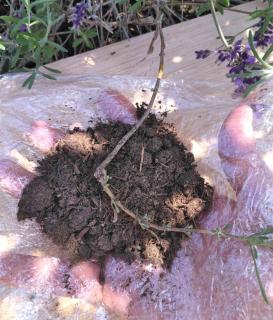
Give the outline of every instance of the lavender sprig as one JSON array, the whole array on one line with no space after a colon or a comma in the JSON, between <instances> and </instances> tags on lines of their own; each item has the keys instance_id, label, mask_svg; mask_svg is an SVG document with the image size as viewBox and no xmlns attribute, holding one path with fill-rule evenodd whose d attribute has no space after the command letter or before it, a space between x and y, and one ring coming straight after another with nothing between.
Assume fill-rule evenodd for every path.
<instances>
[{"instance_id":1,"label":"lavender sprig","mask_svg":"<svg viewBox=\"0 0 273 320\"><path fill-rule=\"evenodd\" d=\"M73 25L73 29L78 30L79 30L82 25L83 24L86 17L87 10L88 6L86 2L84 1L79 3L78 3L73 7L72 8L72 13L70 17L70 19Z\"/></svg>"},{"instance_id":2,"label":"lavender sprig","mask_svg":"<svg viewBox=\"0 0 273 320\"><path fill-rule=\"evenodd\" d=\"M239 39L228 48L220 49L212 51L207 49L195 51L196 59L204 59L213 54L217 56L216 60L215 62L219 64L226 62L226 66L229 70L227 76L231 78L235 86L234 96L245 94L248 88L258 83L262 79L263 73L258 72L262 70L259 64L260 61L255 57L256 49L254 53L249 42L244 43L243 39ZM253 39L253 44L255 48L264 48L273 45L273 24L270 23L265 31L261 34L260 29L255 32ZM263 18L259 23L253 26L261 27L263 23Z\"/></svg>"}]
</instances>

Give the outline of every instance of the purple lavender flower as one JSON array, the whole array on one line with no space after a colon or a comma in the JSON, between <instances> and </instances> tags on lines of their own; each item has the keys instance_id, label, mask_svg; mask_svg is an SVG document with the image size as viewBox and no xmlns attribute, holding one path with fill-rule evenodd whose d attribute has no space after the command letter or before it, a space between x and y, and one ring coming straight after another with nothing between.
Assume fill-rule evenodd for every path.
<instances>
[{"instance_id":1,"label":"purple lavender flower","mask_svg":"<svg viewBox=\"0 0 273 320\"><path fill-rule=\"evenodd\" d=\"M266 29L262 34L260 30L260 29L255 32L253 40L254 40L255 47L266 47L272 44L273 44L273 24L270 23L267 27L267 31ZM264 22L264 18L263 18L254 26L262 27Z\"/></svg>"},{"instance_id":2,"label":"purple lavender flower","mask_svg":"<svg viewBox=\"0 0 273 320\"><path fill-rule=\"evenodd\" d=\"M257 116L260 120L265 111L271 108L271 105L270 104L258 103L251 103L250 106L253 111L254 111L256 118Z\"/></svg>"},{"instance_id":3,"label":"purple lavender flower","mask_svg":"<svg viewBox=\"0 0 273 320\"><path fill-rule=\"evenodd\" d=\"M195 51L196 57L196 59L204 59L208 57L213 51L209 50L198 50L200 51Z\"/></svg>"},{"instance_id":4,"label":"purple lavender flower","mask_svg":"<svg viewBox=\"0 0 273 320\"><path fill-rule=\"evenodd\" d=\"M22 24L19 29L19 32L26 32L27 31L27 27L26 24Z\"/></svg>"},{"instance_id":5,"label":"purple lavender flower","mask_svg":"<svg viewBox=\"0 0 273 320\"><path fill-rule=\"evenodd\" d=\"M253 55L249 43L244 44L241 38L234 43L232 47L225 49L219 49L214 51L208 50L203 50L195 51L196 57L198 59L203 59L207 58L210 54L214 52L217 56L216 63L222 63L226 62L226 67L229 68L228 74L231 76L232 80L236 87L234 92L236 96L240 95L245 92L248 86L252 85L258 82L263 77L257 76L251 76L251 70L260 70L260 67L255 65L257 62L256 58ZM264 48L269 46L273 44L273 23L271 23L267 26L267 30L262 30L265 22L265 18L261 18L259 22L252 26L260 28L255 32L253 39L254 41L254 45L256 48L260 47Z\"/></svg>"},{"instance_id":6,"label":"purple lavender flower","mask_svg":"<svg viewBox=\"0 0 273 320\"><path fill-rule=\"evenodd\" d=\"M245 92L246 88L246 84L244 82L242 78L235 78L234 81L233 81L236 87L233 93L233 97L237 97L241 95Z\"/></svg>"},{"instance_id":7,"label":"purple lavender flower","mask_svg":"<svg viewBox=\"0 0 273 320\"><path fill-rule=\"evenodd\" d=\"M226 62L226 65L229 69L228 74L232 77L232 81L235 84L236 88L234 92L235 96L242 95L245 91L249 85L253 84L261 78L259 77L245 77L249 72L247 69L247 67L256 63L256 59L251 53L251 49L248 43L247 44L243 44L242 38L234 43L232 47L227 49L220 49L215 52L217 56L216 64L217 62L221 63ZM201 50L199 51L195 51L197 59L204 59L214 51L207 50Z\"/></svg>"},{"instance_id":8,"label":"purple lavender flower","mask_svg":"<svg viewBox=\"0 0 273 320\"><path fill-rule=\"evenodd\" d=\"M221 49L217 51L218 56L216 62L218 62L222 63L226 61L228 61L228 66L230 66L230 63L235 60L241 55L243 50L242 41L240 38L233 46L233 48L227 49Z\"/></svg>"},{"instance_id":9,"label":"purple lavender flower","mask_svg":"<svg viewBox=\"0 0 273 320\"><path fill-rule=\"evenodd\" d=\"M22 18L22 16L21 12L17 11L14 13L14 17L19 18L17 19Z\"/></svg>"},{"instance_id":10,"label":"purple lavender flower","mask_svg":"<svg viewBox=\"0 0 273 320\"><path fill-rule=\"evenodd\" d=\"M256 60L254 56L250 55L246 52L245 51L242 55L242 57L246 64L255 64Z\"/></svg>"},{"instance_id":11,"label":"purple lavender flower","mask_svg":"<svg viewBox=\"0 0 273 320\"><path fill-rule=\"evenodd\" d=\"M218 50L217 53L218 53L218 57L216 61L217 62L218 60L221 64L222 63L225 61L229 61L231 57L231 54L229 50Z\"/></svg>"},{"instance_id":12,"label":"purple lavender flower","mask_svg":"<svg viewBox=\"0 0 273 320\"><path fill-rule=\"evenodd\" d=\"M269 33L265 33L265 34L257 36L255 37L254 35L254 42L256 47L266 47L272 44L273 44L273 36L268 34Z\"/></svg>"},{"instance_id":13,"label":"purple lavender flower","mask_svg":"<svg viewBox=\"0 0 273 320\"><path fill-rule=\"evenodd\" d=\"M231 50L230 55L230 59L233 60L237 58L241 54L244 49L242 45L242 39L241 39L237 41L236 41Z\"/></svg>"},{"instance_id":14,"label":"purple lavender flower","mask_svg":"<svg viewBox=\"0 0 273 320\"><path fill-rule=\"evenodd\" d=\"M83 2L77 3L72 9L71 19L73 26L74 29L79 30L79 29L83 23L86 16L86 11L88 7L84 0Z\"/></svg>"}]
</instances>

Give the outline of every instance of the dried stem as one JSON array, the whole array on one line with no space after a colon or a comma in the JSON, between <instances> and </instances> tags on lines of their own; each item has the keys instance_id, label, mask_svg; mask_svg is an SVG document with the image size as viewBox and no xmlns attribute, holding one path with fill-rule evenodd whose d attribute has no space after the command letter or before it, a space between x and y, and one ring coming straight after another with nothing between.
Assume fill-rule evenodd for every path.
<instances>
[{"instance_id":1,"label":"dried stem","mask_svg":"<svg viewBox=\"0 0 273 320\"><path fill-rule=\"evenodd\" d=\"M145 148L143 144L142 146L141 153L140 165L139 168L139 172L142 172L143 165L144 157Z\"/></svg>"},{"instance_id":2,"label":"dried stem","mask_svg":"<svg viewBox=\"0 0 273 320\"><path fill-rule=\"evenodd\" d=\"M159 70L158 71L157 78L149 104L145 112L141 118L132 128L118 143L115 148L111 151L107 157L100 165L96 170L94 175L99 182L104 186L106 182L107 175L105 170L107 166L114 158L125 144L144 122L148 116L152 108L157 94L159 89L161 79L163 75L164 61L164 55L165 43L163 34L161 26L161 19L157 25L157 29L155 33L159 34L161 43L160 58Z\"/></svg>"},{"instance_id":3,"label":"dried stem","mask_svg":"<svg viewBox=\"0 0 273 320\"><path fill-rule=\"evenodd\" d=\"M189 232L193 232L201 234L216 235L218 231L213 230L184 227L185 228L179 228L166 226L162 226L142 220L142 218L137 216L136 214L124 206L115 196L111 190L108 184L108 178L106 168L118 153L125 144L132 136L138 129L143 123L148 116L152 108L157 94L159 89L161 79L163 75L164 61L164 56L165 44L164 37L161 26L161 18L159 18L157 23L157 27L149 47L148 53L153 51L154 44L159 35L160 39L161 47L159 56L160 56L159 68L158 70L157 79L154 87L152 96L145 112L141 118L132 128L118 143L115 148L111 151L103 162L99 165L94 174L95 178L99 181L104 191L109 197L117 210L115 210L115 221L117 218L117 214L119 210L123 211L126 214L139 223L139 225L143 227L148 231L154 234L154 233L150 228L161 232L170 232L183 233L188 234ZM221 237L226 238L233 238L242 241L244 241L243 237L238 236L225 233L226 232L221 231Z\"/></svg>"},{"instance_id":4,"label":"dried stem","mask_svg":"<svg viewBox=\"0 0 273 320\"><path fill-rule=\"evenodd\" d=\"M157 239L160 243L160 238L153 230L161 232L172 232L183 233L187 235L194 233L204 234L224 239L233 239L248 245L250 245L252 257L253 257L255 270L260 289L265 302L269 303L262 283L260 277L256 261L256 246L259 246L271 248L273 247L273 242L268 239L267 234L273 234L273 227L265 228L258 233L247 236L242 236L231 234L226 232L226 227L209 230L208 229L184 227L180 228L168 226L161 226L147 221L127 208L115 197L108 184L108 178L106 168L125 144L139 128L144 122L148 116L152 108L159 89L160 84L163 74L165 42L161 26L162 16L159 18L159 9L158 7L157 18L157 26L149 48L148 54L152 52L154 43L159 35L161 44L159 70L158 71L157 78L149 104L145 112L141 118L123 138L118 143L96 170L94 174L95 177L101 185L104 191L111 200L114 211L114 219L113 223L117 222L119 212L122 211L140 225L144 229ZM225 46L229 48L228 44L223 34L217 19L215 10L213 0L210 0L214 20L220 36ZM141 171L143 159L143 153L141 156L140 172Z\"/></svg>"}]
</instances>

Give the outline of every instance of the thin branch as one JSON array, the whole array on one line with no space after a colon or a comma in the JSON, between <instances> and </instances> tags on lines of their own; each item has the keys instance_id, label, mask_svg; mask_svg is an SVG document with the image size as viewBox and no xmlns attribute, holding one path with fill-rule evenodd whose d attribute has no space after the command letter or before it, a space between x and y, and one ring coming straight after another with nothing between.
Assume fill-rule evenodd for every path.
<instances>
[{"instance_id":1,"label":"thin branch","mask_svg":"<svg viewBox=\"0 0 273 320\"><path fill-rule=\"evenodd\" d=\"M126 214L136 221L142 227L149 232L153 234L151 229L156 230L162 232L168 232L183 233L188 235L190 233L196 233L201 234L208 235L224 239L231 239L244 243L242 244L247 244L251 243L251 238L252 240L254 236L259 237L259 234L253 234L249 236L243 236L226 233L223 228L218 228L210 230L208 229L198 228L184 227L178 228L176 227L162 226L152 223L148 221L144 221L133 212L124 206L120 201L116 199L115 195L112 192L108 185L104 185L103 188L104 192L108 195L112 202L114 202L116 206ZM260 242L255 245L262 247L272 248L273 246L272 240L265 242Z\"/></svg>"},{"instance_id":2,"label":"thin branch","mask_svg":"<svg viewBox=\"0 0 273 320\"><path fill-rule=\"evenodd\" d=\"M139 172L143 171L142 170L144 158L144 153L145 149L144 145L142 145L141 154L140 164L139 168Z\"/></svg>"},{"instance_id":3,"label":"thin branch","mask_svg":"<svg viewBox=\"0 0 273 320\"><path fill-rule=\"evenodd\" d=\"M159 31L160 40L161 41L160 60L157 78L149 104L145 112L141 118L133 127L118 143L115 148L111 151L107 157L100 165L96 170L94 175L103 186L105 183L106 174L105 169L107 166L114 158L125 144L144 122L148 116L152 108L157 94L159 89L160 84L163 74L164 61L164 57L165 43L163 34L160 22L157 27Z\"/></svg>"}]
</instances>

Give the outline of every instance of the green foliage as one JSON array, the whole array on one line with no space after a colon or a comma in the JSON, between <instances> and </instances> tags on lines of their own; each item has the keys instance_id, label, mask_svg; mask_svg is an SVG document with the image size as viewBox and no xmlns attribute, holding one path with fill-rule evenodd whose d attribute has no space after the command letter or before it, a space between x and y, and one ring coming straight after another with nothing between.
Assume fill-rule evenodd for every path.
<instances>
[{"instance_id":1,"label":"green foliage","mask_svg":"<svg viewBox=\"0 0 273 320\"><path fill-rule=\"evenodd\" d=\"M29 71L30 75L24 87L31 88L38 74L50 80L54 78L49 70L40 71L41 67L50 62L73 55L120 40L126 39L155 29L156 10L153 1L133 0L118 0L98 2L94 0L26 0L16 1L2 0L0 7L0 73L10 72ZM166 26L182 20L180 12L182 16L181 2L167 2L161 4L166 13L163 20L163 25Z\"/></svg>"},{"instance_id":2,"label":"green foliage","mask_svg":"<svg viewBox=\"0 0 273 320\"><path fill-rule=\"evenodd\" d=\"M227 9L230 5L230 0L217 0L213 2L215 3L214 4L216 11L218 11L222 14L223 14L226 7ZM197 8L196 12L198 16L200 16L204 14L204 13L208 13L212 10L211 9L210 1L206 1L208 2L203 3L197 7Z\"/></svg>"},{"instance_id":3,"label":"green foliage","mask_svg":"<svg viewBox=\"0 0 273 320\"><path fill-rule=\"evenodd\" d=\"M221 233L222 237L227 238L234 238L247 244L250 248L251 255L254 265L255 272L260 291L263 298L266 304L269 304L269 302L263 285L257 263L258 258L258 254L257 247L273 248L273 243L272 239L273 231L273 226L269 226L262 229L258 232L250 235L248 236L234 236L229 234L225 234L224 232Z\"/></svg>"},{"instance_id":4,"label":"green foliage","mask_svg":"<svg viewBox=\"0 0 273 320\"><path fill-rule=\"evenodd\" d=\"M57 1L49 0L38 0L36 1L24 0L20 15L20 17L14 16L0 16L0 22L5 31L1 41L1 49L0 55L2 70L0 71L20 71L23 67L31 65L35 69L29 78L25 81L24 86L30 88L36 78L37 72L41 66L53 60L53 57L58 55L59 51L64 48L49 40L50 38L50 34L54 27L64 19L64 14L62 14L61 9L57 4ZM45 73L40 72L43 76L48 77Z\"/></svg>"},{"instance_id":5,"label":"green foliage","mask_svg":"<svg viewBox=\"0 0 273 320\"><path fill-rule=\"evenodd\" d=\"M257 280L260 290L260 291L265 303L268 304L270 304L269 303L264 287L262 282L261 279L259 271L257 264L258 255L256 247L252 245L250 245L250 249L252 258L254 263L254 267Z\"/></svg>"},{"instance_id":6,"label":"green foliage","mask_svg":"<svg viewBox=\"0 0 273 320\"><path fill-rule=\"evenodd\" d=\"M208 0L207 2L200 5L197 11L199 15L211 10L214 23L219 36L218 38L222 41L223 45L214 51L218 57L216 60L220 63L225 62L227 67L230 69L226 76L231 78L237 87L234 94L240 94L245 97L259 85L273 75L273 65L270 59L273 52L272 34L273 24L273 8L271 0L268 1L268 6L263 9L256 9L252 12L248 12L235 8L229 8L230 4L229 1L217 0ZM225 9L247 15L249 20L258 19L252 26L243 29L234 35L225 36L217 19L216 10L223 14ZM205 50L196 51L197 59L205 58L213 52L212 50L205 49ZM248 39L238 39L246 30L248 34ZM263 53L258 53L261 49ZM254 34L251 27L255 30Z\"/></svg>"},{"instance_id":7,"label":"green foliage","mask_svg":"<svg viewBox=\"0 0 273 320\"><path fill-rule=\"evenodd\" d=\"M132 5L131 6L130 5L129 12L134 13L138 12L142 6L142 2L144 1L140 0L136 0L136 2Z\"/></svg>"},{"instance_id":8,"label":"green foliage","mask_svg":"<svg viewBox=\"0 0 273 320\"><path fill-rule=\"evenodd\" d=\"M14 14L6 15L0 15L0 27L3 31L0 37L0 73L9 72L30 71L30 75L22 85L30 90L38 74L48 79L53 80L57 79L52 74L60 71L47 68L41 72L41 67L50 62L78 52L77 48L81 45L91 49L94 45L89 41L97 35L96 29L84 28L78 32L72 28L72 24L68 21L69 11L69 7L61 7L60 1L54 0L23 0L21 5L18 6L10 4L10 11ZM74 34L74 40L72 39Z\"/></svg>"}]
</instances>

